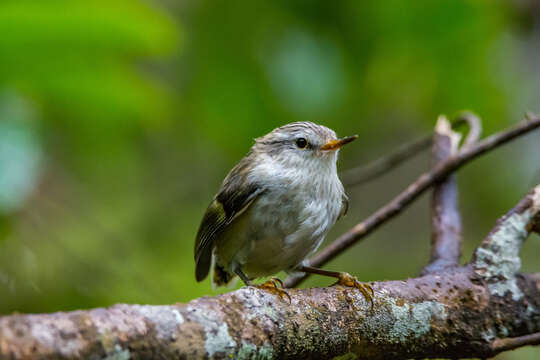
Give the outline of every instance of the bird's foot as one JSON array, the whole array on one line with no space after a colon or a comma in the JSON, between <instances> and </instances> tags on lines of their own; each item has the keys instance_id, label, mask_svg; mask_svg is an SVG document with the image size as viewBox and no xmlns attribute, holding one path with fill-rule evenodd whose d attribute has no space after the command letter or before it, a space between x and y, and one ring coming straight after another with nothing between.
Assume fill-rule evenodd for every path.
<instances>
[{"instance_id":1,"label":"bird's foot","mask_svg":"<svg viewBox=\"0 0 540 360\"><path fill-rule=\"evenodd\" d=\"M290 304L291 302L291 298L287 291L286 292L283 288L283 283L279 278L273 277L264 283L259 285L254 286L260 289L274 294L278 296L282 300L286 297L288 300Z\"/></svg>"},{"instance_id":2,"label":"bird's foot","mask_svg":"<svg viewBox=\"0 0 540 360\"><path fill-rule=\"evenodd\" d=\"M333 285L340 285L355 288L359 290L367 301L371 303L371 309L373 309L373 305L374 291L370 284L358 282L357 278L348 273L344 272L339 273L338 281Z\"/></svg>"}]
</instances>

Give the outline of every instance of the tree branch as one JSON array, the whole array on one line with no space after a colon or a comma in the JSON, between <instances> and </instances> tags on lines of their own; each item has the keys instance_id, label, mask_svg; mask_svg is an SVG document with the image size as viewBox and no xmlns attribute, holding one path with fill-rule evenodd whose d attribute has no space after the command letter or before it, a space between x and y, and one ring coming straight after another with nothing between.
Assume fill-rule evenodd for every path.
<instances>
[{"instance_id":1,"label":"tree branch","mask_svg":"<svg viewBox=\"0 0 540 360\"><path fill-rule=\"evenodd\" d=\"M540 298L539 275L518 274L514 256L529 232L537 228L540 210L540 184L502 219L484 241L469 266L405 281L387 281L372 284L375 293L373 310L358 290L339 286L289 291L292 299L290 303L262 290L250 286L221 296L200 298L189 303L164 306L118 305L109 308L41 315L13 315L0 318L0 359L68 359L91 358L125 359L160 358L194 359L206 357L224 359L272 358L293 359L301 358L324 359L343 355L360 359L380 359L489 357L503 351L527 344L537 344L540 330Z\"/></svg>"},{"instance_id":2,"label":"tree branch","mask_svg":"<svg viewBox=\"0 0 540 360\"><path fill-rule=\"evenodd\" d=\"M450 268L454 268L458 266L461 250L461 217L458 210L457 203L457 183L455 173L451 175L434 185L432 201L432 227L431 256L430 263L423 270L421 274L425 274L442 271ZM433 163L436 164L449 158L456 155L458 148L461 135L453 131L449 122L444 116L440 116L436 124L433 145ZM468 131L471 136L472 131ZM467 139L472 139L468 135Z\"/></svg>"},{"instance_id":3,"label":"tree branch","mask_svg":"<svg viewBox=\"0 0 540 360\"><path fill-rule=\"evenodd\" d=\"M401 146L389 154L380 158L373 160L365 165L346 170L340 173L340 177L345 187L361 185L375 179L388 172L432 145L433 141L433 136L426 136ZM479 138L481 133L481 126L479 118L474 114L470 112L463 112L457 119L452 122L452 128L457 128L464 124L468 124L469 132L464 143L464 147L476 142Z\"/></svg>"},{"instance_id":4,"label":"tree branch","mask_svg":"<svg viewBox=\"0 0 540 360\"><path fill-rule=\"evenodd\" d=\"M359 359L400 359L434 357L441 358L488 357L507 349L499 342L492 344L499 336L520 337L529 331L540 332L540 315L539 293L535 285L527 276L520 276L518 283L523 296L517 301L507 301L499 297L493 298L481 284L482 280L467 268L462 268L450 273L400 281L374 283L375 303L373 311L357 291L342 287L290 290L292 303L287 302L254 287L246 287L234 292L210 298L205 297L188 303L165 306L133 305L117 305L105 309L36 315L16 315L0 318L0 359L77 359L86 358L129 359L160 358L164 359L235 358L325 359L352 353Z\"/></svg>"},{"instance_id":5,"label":"tree branch","mask_svg":"<svg viewBox=\"0 0 540 360\"><path fill-rule=\"evenodd\" d=\"M340 176L345 187L360 185L375 179L391 170L401 164L406 160L416 155L423 150L429 147L432 143L432 136L426 136L410 143L404 144L388 155L374 160L365 165L347 170L341 173Z\"/></svg>"},{"instance_id":6,"label":"tree branch","mask_svg":"<svg viewBox=\"0 0 540 360\"><path fill-rule=\"evenodd\" d=\"M498 221L495 227L476 250L473 255L471 263L476 273L484 278L491 293L502 296L507 293L511 293L513 299L518 299L522 295L515 276L521 266L519 251L523 242L531 232L538 232L540 208L540 184Z\"/></svg>"},{"instance_id":7,"label":"tree branch","mask_svg":"<svg viewBox=\"0 0 540 360\"><path fill-rule=\"evenodd\" d=\"M511 128L488 137L474 145L464 148L456 155L438 164L429 171L423 174L386 205L380 208L366 219L336 239L312 258L309 265L315 267L320 267L365 237L384 223L398 214L430 187L442 179L477 157L539 127L540 123L540 116L529 118ZM289 277L285 282L285 287L293 287L301 283L310 274L304 274Z\"/></svg>"},{"instance_id":8,"label":"tree branch","mask_svg":"<svg viewBox=\"0 0 540 360\"><path fill-rule=\"evenodd\" d=\"M515 338L511 338L499 339L493 341L492 346L493 352L497 353L505 351L512 350L528 345L540 345L540 333L536 333L527 335Z\"/></svg>"},{"instance_id":9,"label":"tree branch","mask_svg":"<svg viewBox=\"0 0 540 360\"><path fill-rule=\"evenodd\" d=\"M457 128L463 124L467 124L468 128L468 133L461 148L465 148L477 143L480 138L481 138L482 128L480 119L474 113L466 111L462 113L452 124L452 128Z\"/></svg>"}]
</instances>

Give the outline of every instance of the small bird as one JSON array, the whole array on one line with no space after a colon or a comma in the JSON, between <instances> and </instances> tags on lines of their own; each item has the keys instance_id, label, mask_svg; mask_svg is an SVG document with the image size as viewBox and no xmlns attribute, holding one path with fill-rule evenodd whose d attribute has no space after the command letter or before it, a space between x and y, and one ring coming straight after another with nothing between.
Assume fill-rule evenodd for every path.
<instances>
[{"instance_id":1,"label":"small bird","mask_svg":"<svg viewBox=\"0 0 540 360\"><path fill-rule=\"evenodd\" d=\"M357 138L353 136L338 139L334 130L311 122L294 122L275 129L266 135L257 139L249 152L228 174L204 215L196 237L195 248L196 280L200 282L205 279L213 265L212 283L217 286L227 285L236 275L249 287L253 279L272 275L283 270L287 272L308 272L337 278L339 284L358 288L371 303L373 291L369 285L358 282L356 278L347 273L328 271L308 266L307 258L316 251L335 222L348 211L348 199L337 173L336 165L339 149ZM257 287L287 295L276 283L279 279L274 278Z\"/></svg>"}]
</instances>

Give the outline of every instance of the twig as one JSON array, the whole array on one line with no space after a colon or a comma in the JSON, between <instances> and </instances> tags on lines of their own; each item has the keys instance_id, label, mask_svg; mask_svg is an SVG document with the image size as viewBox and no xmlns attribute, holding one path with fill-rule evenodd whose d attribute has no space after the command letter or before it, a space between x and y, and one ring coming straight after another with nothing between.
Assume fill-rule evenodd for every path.
<instances>
[{"instance_id":1,"label":"twig","mask_svg":"<svg viewBox=\"0 0 540 360\"><path fill-rule=\"evenodd\" d=\"M530 273L532 274L527 274L531 279L537 283L537 288L540 289L540 273ZM540 221L537 222L540 223Z\"/></svg>"},{"instance_id":2,"label":"twig","mask_svg":"<svg viewBox=\"0 0 540 360\"><path fill-rule=\"evenodd\" d=\"M455 174L451 174L447 177L434 185L432 201L432 221L431 256L430 263L425 267L421 273L423 275L430 273L438 272L458 266L461 249L461 217L458 210L457 203L457 183ZM461 135L453 131L449 122L444 116L440 116L436 124L433 145L433 163L437 164L457 154ZM469 135L465 141L471 145L477 136L470 130Z\"/></svg>"},{"instance_id":3,"label":"twig","mask_svg":"<svg viewBox=\"0 0 540 360\"><path fill-rule=\"evenodd\" d=\"M457 128L463 124L467 124L469 129L467 136L466 136L462 146L462 149L470 146L476 143L480 139L482 131L481 121L474 113L470 112L463 112L457 119L452 122L452 128Z\"/></svg>"},{"instance_id":4,"label":"twig","mask_svg":"<svg viewBox=\"0 0 540 360\"><path fill-rule=\"evenodd\" d=\"M381 225L401 212L406 206L410 204L433 184L477 157L539 127L540 123L540 117L526 119L510 129L491 135L475 145L463 149L455 156L437 165L429 171L423 174L401 193L362 222L358 224L335 240L315 256L310 262L309 266L320 267L356 243ZM285 287L294 287L310 275L305 275L292 276L285 281Z\"/></svg>"},{"instance_id":5,"label":"twig","mask_svg":"<svg viewBox=\"0 0 540 360\"><path fill-rule=\"evenodd\" d=\"M375 179L388 172L432 145L433 141L433 136L426 136L401 146L392 152L390 154L374 160L365 165L357 167L344 171L340 174L343 184L347 187L361 185ZM479 118L471 112L463 112L456 120L452 121L452 128L457 128L464 124L468 124L469 130L468 134L465 139L463 147L469 146L470 144L474 143L479 139L481 132L481 124Z\"/></svg>"},{"instance_id":6,"label":"twig","mask_svg":"<svg viewBox=\"0 0 540 360\"><path fill-rule=\"evenodd\" d=\"M429 147L432 143L432 136L427 136L403 145L388 155L374 160L363 166L350 169L341 173L340 176L343 182L346 187L360 185L370 181L386 173L399 165L408 159L416 155L423 150Z\"/></svg>"},{"instance_id":7,"label":"twig","mask_svg":"<svg viewBox=\"0 0 540 360\"><path fill-rule=\"evenodd\" d=\"M499 339L494 340L492 344L492 348L494 353L499 353L505 351L517 349L517 348L529 345L540 345L540 333L536 333L513 338L509 338Z\"/></svg>"}]
</instances>

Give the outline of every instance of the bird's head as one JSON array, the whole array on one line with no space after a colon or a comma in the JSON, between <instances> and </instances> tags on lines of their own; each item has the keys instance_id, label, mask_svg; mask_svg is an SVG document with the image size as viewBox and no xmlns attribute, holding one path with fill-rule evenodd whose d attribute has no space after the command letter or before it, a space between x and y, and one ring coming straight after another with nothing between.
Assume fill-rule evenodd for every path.
<instances>
[{"instance_id":1,"label":"bird's head","mask_svg":"<svg viewBox=\"0 0 540 360\"><path fill-rule=\"evenodd\" d=\"M342 138L337 138L336 133L327 127L309 122L294 122L275 129L263 137L256 139L256 143L254 147L254 151L260 154L269 156L280 162L296 167L301 166L309 167L318 166L317 164L335 164L339 150L344 145L349 143L357 138L357 136L350 136Z\"/></svg>"}]
</instances>

